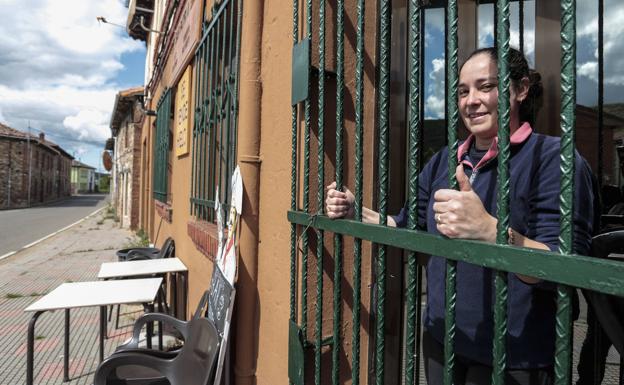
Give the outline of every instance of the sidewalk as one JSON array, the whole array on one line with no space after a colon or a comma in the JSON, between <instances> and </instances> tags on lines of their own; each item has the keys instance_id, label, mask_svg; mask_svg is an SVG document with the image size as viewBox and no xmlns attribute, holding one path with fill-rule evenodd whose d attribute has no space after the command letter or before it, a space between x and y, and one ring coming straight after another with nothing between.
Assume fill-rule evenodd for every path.
<instances>
[{"instance_id":1,"label":"sidewalk","mask_svg":"<svg viewBox=\"0 0 624 385\"><path fill-rule=\"evenodd\" d=\"M31 314L22 312L24 308L63 282L95 280L101 263L116 260L115 251L131 243L135 238L132 232L122 229L111 219L103 220L105 213L102 211L75 226L32 247L19 252L0 262L0 385L24 384L26 380L26 342L27 328ZM70 370L69 374L71 381L65 384L92 384L94 372L98 364L98 338L99 308L84 308L71 310ZM35 385L63 384L63 338L64 312L45 312L37 321L34 360ZM105 356L109 355L120 342L128 338L132 322L130 318L121 316L119 329L115 330L113 322L109 323L109 338L105 344Z\"/></svg>"},{"instance_id":2,"label":"sidewalk","mask_svg":"<svg viewBox=\"0 0 624 385\"><path fill-rule=\"evenodd\" d=\"M125 247L135 239L129 230L119 229L111 219L103 220L103 211L75 226L25 250L19 252L0 262L0 385L13 385L24 384L26 380L26 333L31 314L22 312L24 308L63 282L95 280L101 263L116 260L115 251ZM99 308L84 308L71 311L70 382L63 383L63 311L44 313L37 322L34 361L35 385L65 384L76 385L92 384L94 372L98 364L98 338ZM108 331L109 339L105 341L105 356L110 355L118 345L129 337L133 318L140 313L122 315L119 329L114 329L114 323L109 323ZM574 359L573 376L576 380L576 363L587 325L583 318L575 323L574 338ZM612 348L607 363L607 370L603 384L616 384L619 367L619 358ZM122 313L133 310L129 307L122 307ZM425 384L424 377L420 383Z\"/></svg>"}]
</instances>

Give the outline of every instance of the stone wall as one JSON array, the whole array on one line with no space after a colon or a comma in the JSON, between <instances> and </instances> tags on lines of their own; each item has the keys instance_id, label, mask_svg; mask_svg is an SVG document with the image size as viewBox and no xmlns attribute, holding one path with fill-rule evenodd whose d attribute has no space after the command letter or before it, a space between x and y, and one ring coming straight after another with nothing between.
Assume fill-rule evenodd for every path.
<instances>
[{"instance_id":1,"label":"stone wall","mask_svg":"<svg viewBox=\"0 0 624 385\"><path fill-rule=\"evenodd\" d=\"M47 147L39 145L33 140L30 145L31 155L28 150L29 145L27 141L10 138L0 137L0 209L27 207L29 202L29 172L30 172L30 205L35 205L59 199L70 195L70 174L71 160ZM30 171L29 169L29 154L31 160Z\"/></svg>"}]
</instances>

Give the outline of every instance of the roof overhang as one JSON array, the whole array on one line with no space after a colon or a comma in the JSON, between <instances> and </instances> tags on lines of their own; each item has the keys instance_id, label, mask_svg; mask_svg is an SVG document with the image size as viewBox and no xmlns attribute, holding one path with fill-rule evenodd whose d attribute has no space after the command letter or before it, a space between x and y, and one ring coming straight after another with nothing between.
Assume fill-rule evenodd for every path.
<instances>
[{"instance_id":1,"label":"roof overhang","mask_svg":"<svg viewBox=\"0 0 624 385\"><path fill-rule=\"evenodd\" d=\"M117 136L121 124L126 116L132 112L133 105L138 98L142 96L144 92L144 88L142 86L128 89L118 92L116 96L110 122L110 126L113 137Z\"/></svg>"},{"instance_id":2,"label":"roof overhang","mask_svg":"<svg viewBox=\"0 0 624 385\"><path fill-rule=\"evenodd\" d=\"M154 0L130 0L128 7L128 16L126 26L127 31L130 36L135 39L145 41L147 40L148 32L145 27L149 27L150 26L154 11Z\"/></svg>"}]
</instances>

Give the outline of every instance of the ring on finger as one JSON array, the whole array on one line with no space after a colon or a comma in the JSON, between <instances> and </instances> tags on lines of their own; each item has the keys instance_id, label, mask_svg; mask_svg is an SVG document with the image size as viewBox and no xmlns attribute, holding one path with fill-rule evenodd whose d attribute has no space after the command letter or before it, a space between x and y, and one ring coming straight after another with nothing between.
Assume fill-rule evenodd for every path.
<instances>
[{"instance_id":1,"label":"ring on finger","mask_svg":"<svg viewBox=\"0 0 624 385\"><path fill-rule=\"evenodd\" d=\"M441 222L441 214L439 213L435 215L434 218L436 223L440 224Z\"/></svg>"}]
</instances>

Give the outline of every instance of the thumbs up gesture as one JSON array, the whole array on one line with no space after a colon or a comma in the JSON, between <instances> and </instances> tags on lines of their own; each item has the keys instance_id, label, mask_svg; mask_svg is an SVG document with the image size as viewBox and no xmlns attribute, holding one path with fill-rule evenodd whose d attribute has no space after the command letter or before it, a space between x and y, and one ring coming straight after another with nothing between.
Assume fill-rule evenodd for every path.
<instances>
[{"instance_id":1,"label":"thumbs up gesture","mask_svg":"<svg viewBox=\"0 0 624 385\"><path fill-rule=\"evenodd\" d=\"M486 211L480 198L473 190L469 180L464 171L463 165L459 164L456 170L456 178L459 186L459 190L447 189L441 189L435 192L434 197L435 202L433 206L434 217L438 231L442 234L450 238L472 239L490 242L495 242L496 238L496 231L497 219L492 216Z\"/></svg>"}]
</instances>

